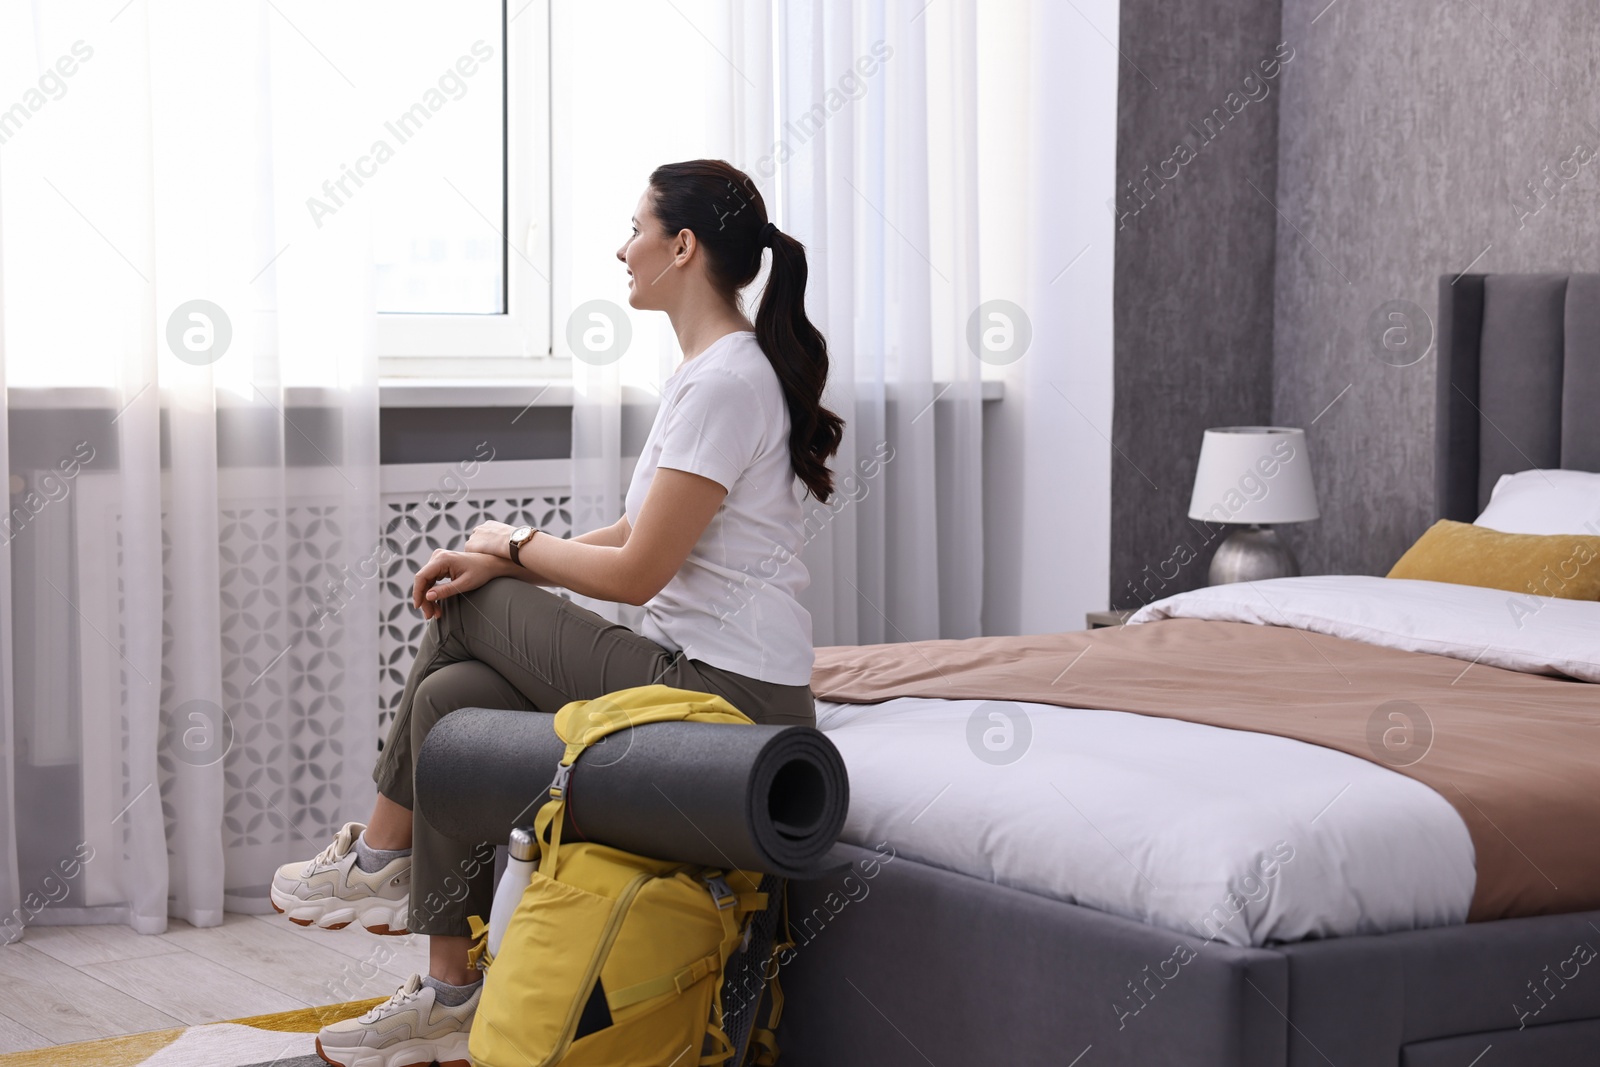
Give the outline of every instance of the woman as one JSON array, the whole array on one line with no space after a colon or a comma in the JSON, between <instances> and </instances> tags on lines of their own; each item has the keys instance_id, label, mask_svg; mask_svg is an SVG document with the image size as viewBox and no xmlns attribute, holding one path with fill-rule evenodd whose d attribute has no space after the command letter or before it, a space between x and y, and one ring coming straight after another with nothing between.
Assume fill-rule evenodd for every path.
<instances>
[{"instance_id":1,"label":"woman","mask_svg":"<svg viewBox=\"0 0 1600 1067\"><path fill-rule=\"evenodd\" d=\"M809 578L800 562L803 493L827 502L833 487L827 461L839 447L844 423L820 403L829 365L825 341L803 311L807 269L803 246L770 224L762 198L748 176L721 160L698 160L664 166L652 173L618 257L627 266L630 306L667 312L685 358L662 388L663 400L615 524L568 540L490 521L474 529L461 552L437 551L414 577L413 604L430 620L374 777L380 793L369 824L349 823L315 859L282 867L273 881L272 903L297 923L337 928L356 920L373 932L430 934L429 976L414 976L386 1004L321 1031L317 1048L326 1061L348 1067L417 1062L467 1066L467 1037L482 981L467 963L470 914L487 916L492 896L493 844L471 846L443 838L413 814L412 761L429 729L453 709L474 706L554 712L568 702L652 682L719 695L758 722L813 725L811 617L795 598ZM642 634L610 623L538 586L557 585L587 597L644 606ZM742 309L741 290L755 280L764 247L773 249L771 272L752 328Z\"/></svg>"}]
</instances>

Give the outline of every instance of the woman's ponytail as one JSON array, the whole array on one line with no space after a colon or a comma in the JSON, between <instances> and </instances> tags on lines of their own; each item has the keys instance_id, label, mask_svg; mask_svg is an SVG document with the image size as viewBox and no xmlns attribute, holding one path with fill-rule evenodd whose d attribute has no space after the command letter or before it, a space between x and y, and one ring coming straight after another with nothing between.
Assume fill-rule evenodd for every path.
<instances>
[{"instance_id":1,"label":"woman's ponytail","mask_svg":"<svg viewBox=\"0 0 1600 1067\"><path fill-rule=\"evenodd\" d=\"M698 160L661 166L650 177L655 213L669 234L689 228L707 251L710 275L738 303L739 292L758 276L763 246L772 248L772 265L755 319L756 340L778 376L790 416L789 449L793 470L812 496L825 504L833 494L833 475L826 462L838 451L843 435L844 420L821 404L829 369L826 340L805 314L804 299L808 270L804 246L769 222L763 201L751 178L722 160Z\"/></svg>"}]
</instances>

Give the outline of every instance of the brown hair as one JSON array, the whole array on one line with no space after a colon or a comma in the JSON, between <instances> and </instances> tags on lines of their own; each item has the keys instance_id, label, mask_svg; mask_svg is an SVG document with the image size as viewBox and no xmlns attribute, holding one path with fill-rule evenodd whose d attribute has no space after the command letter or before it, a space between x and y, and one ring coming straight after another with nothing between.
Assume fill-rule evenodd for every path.
<instances>
[{"instance_id":1,"label":"brown hair","mask_svg":"<svg viewBox=\"0 0 1600 1067\"><path fill-rule=\"evenodd\" d=\"M839 449L845 422L820 402L830 366L826 341L804 312L804 295L808 274L804 245L769 225L765 205L758 189L746 174L725 161L702 159L663 165L649 176L654 213L668 235L691 230L707 254L708 274L720 291L738 304L740 291L752 282L760 271L762 251L769 241L773 251L772 266L755 319L756 339L780 381L791 423L789 446L792 468L812 496L825 503L833 493L833 475L826 463Z\"/></svg>"}]
</instances>

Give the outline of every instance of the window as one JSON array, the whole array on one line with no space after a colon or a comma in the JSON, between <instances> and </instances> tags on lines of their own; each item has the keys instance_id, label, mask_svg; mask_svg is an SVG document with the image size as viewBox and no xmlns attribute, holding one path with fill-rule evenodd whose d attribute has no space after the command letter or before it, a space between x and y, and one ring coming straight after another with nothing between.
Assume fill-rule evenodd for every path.
<instances>
[{"instance_id":1,"label":"window","mask_svg":"<svg viewBox=\"0 0 1600 1067\"><path fill-rule=\"evenodd\" d=\"M121 380L132 344L162 344L167 314L192 298L214 302L232 318L243 356L215 365L218 385L253 396L253 348L276 354L283 385L323 385L327 350L347 351L369 280L342 266L372 255L380 375L540 379L564 373L569 361L550 358L550 0L348 0L275 0L263 7L206 4L215 21L186 19L185 9L146 5L102 11L72 4L0 5L0 132L6 175L1 185L8 387L142 388ZM136 330L154 303L162 320L141 336Z\"/></svg>"},{"instance_id":2,"label":"window","mask_svg":"<svg viewBox=\"0 0 1600 1067\"><path fill-rule=\"evenodd\" d=\"M374 153L362 166L386 172L374 192L377 334L383 376L545 376L560 366L550 359L549 0L457 0L450 4L415 2L381 7L381 25L367 24L364 44L378 61L367 64L378 80L368 94L392 152L381 164Z\"/></svg>"},{"instance_id":3,"label":"window","mask_svg":"<svg viewBox=\"0 0 1600 1067\"><path fill-rule=\"evenodd\" d=\"M271 20L276 46L272 97L280 132L274 144L297 189L310 189L310 224L320 227L357 197L371 224L377 345L382 377L541 377L566 364L550 360L549 0L363 0L347 5L319 5L306 0L278 0Z\"/></svg>"},{"instance_id":4,"label":"window","mask_svg":"<svg viewBox=\"0 0 1600 1067\"><path fill-rule=\"evenodd\" d=\"M501 315L506 311L505 230L505 60L502 5L480 1L434 8L419 26L411 22L402 34L391 24L375 32L368 44L390 58L378 96L392 102L378 143L357 161L367 178L383 172L383 181L374 183L376 307L383 314Z\"/></svg>"}]
</instances>

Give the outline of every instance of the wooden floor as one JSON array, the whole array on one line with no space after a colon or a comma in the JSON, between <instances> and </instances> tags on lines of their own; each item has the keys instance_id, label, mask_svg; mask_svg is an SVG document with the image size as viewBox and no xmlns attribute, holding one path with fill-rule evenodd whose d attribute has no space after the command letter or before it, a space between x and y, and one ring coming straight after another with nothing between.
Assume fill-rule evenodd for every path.
<instances>
[{"instance_id":1,"label":"wooden floor","mask_svg":"<svg viewBox=\"0 0 1600 1067\"><path fill-rule=\"evenodd\" d=\"M354 926L338 931L300 928L280 916L227 915L222 926L200 929L174 918L163 935L141 935L124 926L29 926L21 940L0 949L0 1053L391 995L412 973L427 973L427 938L421 935L379 937Z\"/></svg>"}]
</instances>

